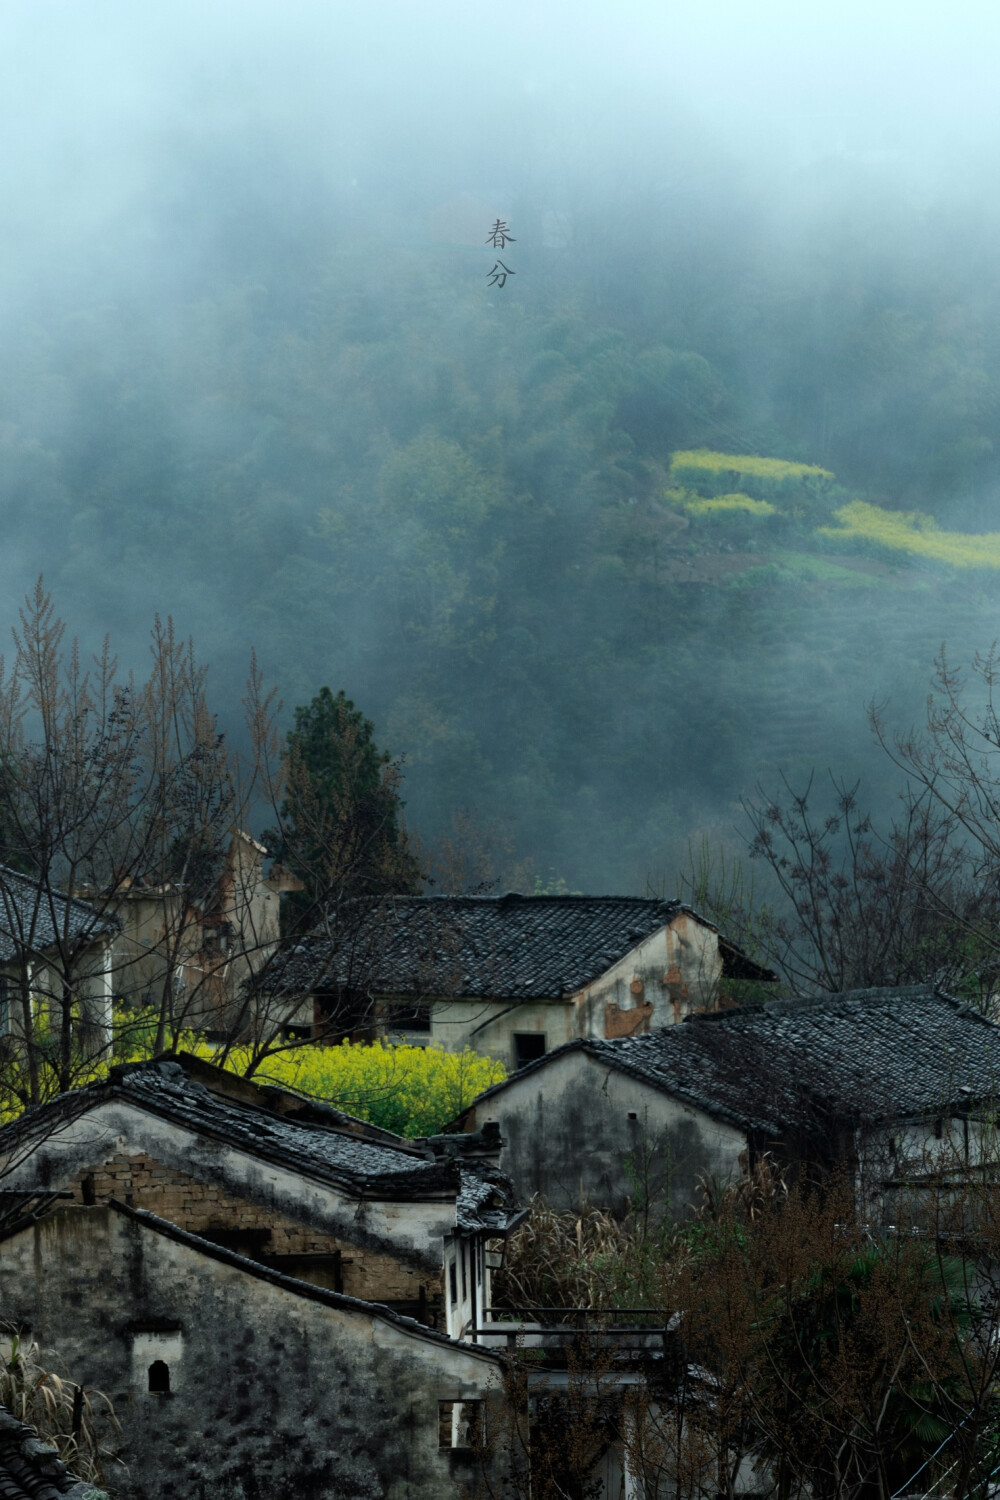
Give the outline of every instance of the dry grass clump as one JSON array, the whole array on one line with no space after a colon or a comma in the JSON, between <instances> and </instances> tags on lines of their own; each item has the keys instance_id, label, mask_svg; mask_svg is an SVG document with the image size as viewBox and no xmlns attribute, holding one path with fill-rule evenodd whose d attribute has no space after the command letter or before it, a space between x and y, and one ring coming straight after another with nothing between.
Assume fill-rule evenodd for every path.
<instances>
[{"instance_id":1,"label":"dry grass clump","mask_svg":"<svg viewBox=\"0 0 1000 1500\"><path fill-rule=\"evenodd\" d=\"M665 1256L676 1236L672 1229L650 1231L646 1222L630 1216L620 1221L608 1212L586 1205L579 1211L557 1211L538 1194L531 1199L529 1215L508 1242L503 1264L494 1281L494 1305L509 1308L572 1308L605 1309L644 1305L652 1262Z\"/></svg>"},{"instance_id":2,"label":"dry grass clump","mask_svg":"<svg viewBox=\"0 0 1000 1500\"><path fill-rule=\"evenodd\" d=\"M105 1480L105 1465L114 1460L113 1451L102 1442L102 1436L116 1438L121 1430L109 1398L98 1392L86 1389L42 1366L37 1343L24 1343L15 1330L0 1325L0 1343L4 1348L0 1360L0 1403L20 1421L36 1429L40 1437L56 1448L62 1461L77 1478L94 1485L102 1485Z\"/></svg>"}]
</instances>

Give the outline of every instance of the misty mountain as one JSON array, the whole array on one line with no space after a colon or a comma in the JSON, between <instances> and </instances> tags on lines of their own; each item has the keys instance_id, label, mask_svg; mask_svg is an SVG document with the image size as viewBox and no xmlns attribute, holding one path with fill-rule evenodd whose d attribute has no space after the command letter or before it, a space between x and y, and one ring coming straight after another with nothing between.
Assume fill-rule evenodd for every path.
<instances>
[{"instance_id":1,"label":"misty mountain","mask_svg":"<svg viewBox=\"0 0 1000 1500\"><path fill-rule=\"evenodd\" d=\"M817 764L864 771L876 796L891 797L894 781L866 732L865 703L888 695L901 725L917 715L941 640L960 658L994 637L995 566L962 567L870 538L823 539L852 501L968 535L1000 530L1000 301L989 165L995 146L954 81L940 84L930 109L949 129L928 132L929 35L882 36L863 58L829 35L781 31L788 56L766 52L722 6L716 51L691 22L674 35L643 13L612 22L597 11L494 15L470 6L384 12L382 27L334 8L256 4L142 16L116 3L85 23L73 6L12 7L3 24L1 114L12 149L0 171L0 499L7 617L39 572L87 641L109 630L125 660L139 659L152 610L171 614L211 661L217 697L232 710L252 644L291 712L325 684L344 689L376 723L379 743L405 756L408 817L426 843L474 823L501 879L563 878L572 888L637 891L675 871L690 837L705 829L729 839L741 794L759 779ZM677 500L672 455L700 449L818 465L836 477L822 514L788 498L756 529L748 511L713 521ZM487 239L499 219L515 238L499 251ZM488 283L498 255L513 271L504 287Z\"/></svg>"}]
</instances>

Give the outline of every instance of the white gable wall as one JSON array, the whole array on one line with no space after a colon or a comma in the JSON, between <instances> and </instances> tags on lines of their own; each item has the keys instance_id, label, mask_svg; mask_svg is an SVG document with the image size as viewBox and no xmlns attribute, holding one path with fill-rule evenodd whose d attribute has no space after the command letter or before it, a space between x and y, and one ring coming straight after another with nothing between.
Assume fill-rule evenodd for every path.
<instances>
[{"instance_id":1,"label":"white gable wall","mask_svg":"<svg viewBox=\"0 0 1000 1500\"><path fill-rule=\"evenodd\" d=\"M431 1002L431 1029L423 1038L452 1052L468 1047L498 1059L511 1069L514 1065L516 1033L543 1035L547 1052L582 1036L604 1037L636 1034L674 1024L693 1011L716 1008L722 968L717 931L683 911L668 924L637 945L590 984L571 995L519 1002L500 998L437 998Z\"/></svg>"},{"instance_id":2,"label":"white gable wall","mask_svg":"<svg viewBox=\"0 0 1000 1500\"><path fill-rule=\"evenodd\" d=\"M8 1190L68 1185L84 1170L91 1170L119 1156L149 1155L165 1165L199 1179L215 1182L227 1191L270 1206L321 1231L375 1247L390 1242L394 1252L439 1275L442 1264L445 1237L455 1232L455 1200L362 1200L288 1167L269 1163L245 1150L197 1133L146 1110L129 1100L102 1101L73 1122L60 1125L28 1155L17 1151L3 1182Z\"/></svg>"},{"instance_id":3,"label":"white gable wall","mask_svg":"<svg viewBox=\"0 0 1000 1500\"><path fill-rule=\"evenodd\" d=\"M538 1192L559 1209L575 1208L583 1201L622 1213L636 1194L649 1196L655 1209L668 1203L672 1216L680 1218L696 1196L700 1177L726 1181L741 1176L745 1133L604 1064L577 1048L519 1077L472 1107L464 1124L471 1131L490 1119L499 1122L504 1143L500 1166L511 1175L521 1202Z\"/></svg>"}]
</instances>

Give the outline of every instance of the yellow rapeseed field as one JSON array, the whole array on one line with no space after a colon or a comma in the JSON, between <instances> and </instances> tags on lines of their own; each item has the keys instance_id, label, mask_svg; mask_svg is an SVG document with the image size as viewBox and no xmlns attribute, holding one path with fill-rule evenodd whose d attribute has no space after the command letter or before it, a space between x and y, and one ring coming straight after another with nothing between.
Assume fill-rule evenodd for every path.
<instances>
[{"instance_id":1,"label":"yellow rapeseed field","mask_svg":"<svg viewBox=\"0 0 1000 1500\"><path fill-rule=\"evenodd\" d=\"M731 472L779 482L811 478L833 480L834 474L818 466L753 455L731 455L704 449L676 451L671 456L672 470L697 469L716 474Z\"/></svg>"},{"instance_id":2,"label":"yellow rapeseed field","mask_svg":"<svg viewBox=\"0 0 1000 1500\"><path fill-rule=\"evenodd\" d=\"M819 534L833 538L854 537L897 551L962 568L1000 568L1000 533L974 534L941 530L932 516L914 512L889 511L862 501L853 501L833 513L840 526L819 528Z\"/></svg>"},{"instance_id":3,"label":"yellow rapeseed field","mask_svg":"<svg viewBox=\"0 0 1000 1500\"><path fill-rule=\"evenodd\" d=\"M753 516L762 517L775 514L776 508L770 502L756 499L738 492L710 498L694 496L681 502L685 511L694 516L710 517L714 515L730 515L736 513L745 513Z\"/></svg>"},{"instance_id":4,"label":"yellow rapeseed field","mask_svg":"<svg viewBox=\"0 0 1000 1500\"><path fill-rule=\"evenodd\" d=\"M306 1045L266 1058L254 1075L254 1082L283 1086L329 1103L407 1138L434 1134L484 1090L507 1076L502 1063L468 1049L455 1054L436 1047L345 1042L332 1046ZM219 1063L219 1052L194 1033L181 1035L177 1050L189 1052L211 1063ZM149 1057L148 1047L131 1049L127 1045L116 1048L116 1062L137 1062ZM249 1058L246 1049L234 1049L224 1063L229 1070L243 1074ZM97 1063L78 1079L80 1086L107 1076L108 1063ZM21 1111L19 1106L9 1099L0 1115L7 1120Z\"/></svg>"}]
</instances>

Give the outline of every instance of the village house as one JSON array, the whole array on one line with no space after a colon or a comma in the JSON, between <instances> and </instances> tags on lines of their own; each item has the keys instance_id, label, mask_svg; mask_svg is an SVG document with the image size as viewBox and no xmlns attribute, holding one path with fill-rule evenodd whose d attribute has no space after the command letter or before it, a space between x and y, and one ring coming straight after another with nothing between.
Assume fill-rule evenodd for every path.
<instances>
[{"instance_id":1,"label":"village house","mask_svg":"<svg viewBox=\"0 0 1000 1500\"><path fill-rule=\"evenodd\" d=\"M260 977L259 996L299 997L300 1005L290 1029L319 1036L377 1027L393 1038L440 1045L451 1051L471 1047L517 1069L577 1037L611 1038L646 1034L681 1021L687 1014L724 1007L749 984L774 982L775 977L726 940L716 927L681 902L621 897L505 895L500 897L402 896L352 906L329 930L299 942Z\"/></svg>"},{"instance_id":2,"label":"village house","mask_svg":"<svg viewBox=\"0 0 1000 1500\"><path fill-rule=\"evenodd\" d=\"M479 1096L449 1128L472 1131L497 1123L504 1141L500 1162L524 1202L537 1192L561 1210L586 1202L622 1214L634 1199L682 1216L706 1178L721 1183L740 1177L764 1153L791 1172L827 1172L839 1165L852 1173L872 1222L916 1223L922 1194L948 1165L1000 1171L994 1121L1000 1086L1000 1027L963 1003L926 986L852 992L688 1016L680 1026L615 1040L584 1037L558 1048Z\"/></svg>"},{"instance_id":3,"label":"village house","mask_svg":"<svg viewBox=\"0 0 1000 1500\"><path fill-rule=\"evenodd\" d=\"M382 1306L299 1280L142 1210L113 1199L103 1205L60 1205L20 1226L0 1231L0 1300L12 1321L80 1380L110 1396L122 1428L121 1453L127 1473L115 1479L115 1493L131 1500L259 1500L265 1496L294 1496L296 1500L341 1500L344 1496L400 1495L412 1500L457 1500L469 1493L483 1467L475 1442L481 1414L499 1387L499 1358L480 1346L460 1342ZM56 1490L11 1490L40 1500ZM0 1416L0 1484L4 1431Z\"/></svg>"},{"instance_id":4,"label":"village house","mask_svg":"<svg viewBox=\"0 0 1000 1500\"><path fill-rule=\"evenodd\" d=\"M0 1226L0 1306L82 1382L112 1394L123 1428L123 1454L136 1500L199 1495L253 1495L276 1492L324 1498L369 1491L405 1472L412 1497L459 1494L476 1446L470 1435L477 1408L500 1383L497 1356L480 1341L502 1240L519 1219L497 1160L497 1132L408 1142L326 1105L239 1078L198 1059L181 1057L112 1068L109 1078L36 1107L0 1131L0 1178L13 1211Z\"/></svg>"},{"instance_id":5,"label":"village house","mask_svg":"<svg viewBox=\"0 0 1000 1500\"><path fill-rule=\"evenodd\" d=\"M200 893L190 886L129 879L103 899L121 929L113 950L114 993L133 1011L160 1007L165 986L169 987L169 1013L186 1028L227 1035L247 1028L250 1016L240 1007L245 985L268 961L280 941L280 894L301 888L301 882L277 866L265 877L266 848L243 831L234 830L220 871Z\"/></svg>"},{"instance_id":6,"label":"village house","mask_svg":"<svg viewBox=\"0 0 1000 1500\"><path fill-rule=\"evenodd\" d=\"M503 1359L519 1332L493 1319L491 1280L506 1236L521 1219L497 1160L502 1145L495 1128L408 1142L323 1104L242 1079L184 1056L113 1068L110 1078L36 1108L0 1131L0 1166L8 1209L0 1225L0 1303L20 1330L79 1380L111 1396L123 1428L122 1457L131 1475L122 1493L139 1500L282 1494L326 1500L348 1494L399 1492L417 1500L473 1494L493 1460L479 1442L485 1410L502 1397ZM568 1354L580 1330L558 1327L527 1335L534 1351L527 1381L551 1415L545 1431L525 1432L525 1442L546 1441L559 1417ZM615 1341L615 1370L604 1382L606 1398L616 1412L664 1336L655 1334ZM621 1495L628 1459L611 1432L593 1470L609 1500Z\"/></svg>"},{"instance_id":7,"label":"village house","mask_svg":"<svg viewBox=\"0 0 1000 1500\"><path fill-rule=\"evenodd\" d=\"M22 1116L0 1132L0 1174L6 1191L68 1190L82 1206L121 1200L278 1271L361 1299L377 1301L459 1338L480 1324L488 1304L493 1247L517 1220L507 1181L495 1166L500 1142L494 1131L479 1137L408 1142L332 1108L280 1090L262 1087L183 1053L174 1060L115 1066L107 1080L64 1094Z\"/></svg>"},{"instance_id":8,"label":"village house","mask_svg":"<svg viewBox=\"0 0 1000 1500\"><path fill-rule=\"evenodd\" d=\"M0 865L0 1037L23 1038L37 1016L45 1011L56 1017L67 999L74 1008L77 1040L87 1050L96 1054L110 1045L114 983L114 946L119 930L115 917L82 900L69 897L30 876Z\"/></svg>"}]
</instances>

